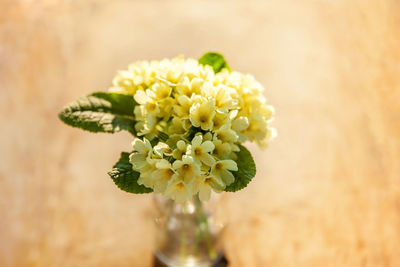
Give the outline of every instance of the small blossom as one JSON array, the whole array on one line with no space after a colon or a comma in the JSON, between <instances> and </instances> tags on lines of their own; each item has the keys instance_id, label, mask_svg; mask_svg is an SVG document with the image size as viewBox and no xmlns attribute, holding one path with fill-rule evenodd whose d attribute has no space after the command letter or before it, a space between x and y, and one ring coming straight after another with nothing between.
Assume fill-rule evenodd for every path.
<instances>
[{"instance_id":1,"label":"small blossom","mask_svg":"<svg viewBox=\"0 0 400 267\"><path fill-rule=\"evenodd\" d=\"M231 146L229 143L223 143L221 140L217 139L212 141L215 147L213 153L213 155L219 159L225 159L229 157L232 151Z\"/></svg>"},{"instance_id":2,"label":"small blossom","mask_svg":"<svg viewBox=\"0 0 400 267\"><path fill-rule=\"evenodd\" d=\"M140 122L135 125L135 128L138 132L138 136L144 136L150 140L153 140L155 136L156 137L158 132L157 125L157 119L155 116L151 115L147 115L145 119L145 120ZM141 127L140 128L140 129L137 128Z\"/></svg>"},{"instance_id":3,"label":"small blossom","mask_svg":"<svg viewBox=\"0 0 400 267\"><path fill-rule=\"evenodd\" d=\"M245 131L244 130L244 135L250 140L255 141L259 141L264 140L267 136L268 131L267 122L262 116L257 115L253 115L250 119L249 121L249 125Z\"/></svg>"},{"instance_id":4,"label":"small blossom","mask_svg":"<svg viewBox=\"0 0 400 267\"><path fill-rule=\"evenodd\" d=\"M237 133L239 142L244 142L246 139L245 135L243 133L249 126L249 122L247 117L242 116L237 118L232 121L232 129Z\"/></svg>"},{"instance_id":5,"label":"small blossom","mask_svg":"<svg viewBox=\"0 0 400 267\"><path fill-rule=\"evenodd\" d=\"M187 145L183 140L179 140L176 144L177 148L173 151L173 156L176 160L177 159L181 160L183 155L185 154L187 149Z\"/></svg>"},{"instance_id":6,"label":"small blossom","mask_svg":"<svg viewBox=\"0 0 400 267\"><path fill-rule=\"evenodd\" d=\"M208 101L204 101L203 103L195 103L190 109L190 120L194 127L201 127L202 130L208 130L212 129L213 124L213 120L215 113L215 105L213 100L212 99Z\"/></svg>"},{"instance_id":7,"label":"small blossom","mask_svg":"<svg viewBox=\"0 0 400 267\"><path fill-rule=\"evenodd\" d=\"M201 87L204 82L203 79L199 78L194 78L191 80L189 80L189 77L184 77L183 81L179 84L178 84L176 88L178 93L189 98L194 94L199 94L200 92Z\"/></svg>"},{"instance_id":8,"label":"small blossom","mask_svg":"<svg viewBox=\"0 0 400 267\"><path fill-rule=\"evenodd\" d=\"M230 124L225 124L217 130L215 132L215 138L218 139L222 140L224 142L229 142L233 143L237 141L238 140L238 136L237 133L230 128Z\"/></svg>"},{"instance_id":9,"label":"small blossom","mask_svg":"<svg viewBox=\"0 0 400 267\"><path fill-rule=\"evenodd\" d=\"M173 117L173 120L172 118L171 123L168 129L168 133L171 135L177 134L180 135L184 134L186 131L183 124L184 123L182 119L180 119L177 117Z\"/></svg>"},{"instance_id":10,"label":"small blossom","mask_svg":"<svg viewBox=\"0 0 400 267\"><path fill-rule=\"evenodd\" d=\"M214 117L213 122L213 129L214 131L219 129L221 127L227 123L228 123L228 114L225 113L217 110Z\"/></svg>"},{"instance_id":11,"label":"small blossom","mask_svg":"<svg viewBox=\"0 0 400 267\"><path fill-rule=\"evenodd\" d=\"M197 95L191 95L193 96L189 97L186 95L178 95L177 97L176 95L177 103L173 108L177 116L181 119L189 119L190 115L190 110L193 104L196 103L200 103L201 101L201 96Z\"/></svg>"},{"instance_id":12,"label":"small blossom","mask_svg":"<svg viewBox=\"0 0 400 267\"><path fill-rule=\"evenodd\" d=\"M134 96L135 101L140 104L144 106L145 115L146 114L156 115L160 110L158 105L156 101L152 98L153 94L151 90L146 90L146 92L142 90L138 90Z\"/></svg>"},{"instance_id":13,"label":"small blossom","mask_svg":"<svg viewBox=\"0 0 400 267\"><path fill-rule=\"evenodd\" d=\"M236 171L238 170L236 162L232 160L221 160L216 162L215 163L211 169L211 174L218 179L222 180L223 181L225 185L229 185L234 182L234 177L232 173L229 171Z\"/></svg>"},{"instance_id":14,"label":"small blossom","mask_svg":"<svg viewBox=\"0 0 400 267\"><path fill-rule=\"evenodd\" d=\"M194 161L193 157L186 155L182 157L182 160L176 160L173 164L173 168L177 173L182 180L186 183L188 183L197 178L201 173L199 164Z\"/></svg>"},{"instance_id":15,"label":"small blossom","mask_svg":"<svg viewBox=\"0 0 400 267\"><path fill-rule=\"evenodd\" d=\"M175 172L172 168L171 163L164 159L162 159L156 163L156 166L157 170L153 171L152 175L152 179L154 184L154 192L159 193L163 193L166 189L170 180L172 179L172 177L175 173Z\"/></svg>"},{"instance_id":16,"label":"small blossom","mask_svg":"<svg viewBox=\"0 0 400 267\"><path fill-rule=\"evenodd\" d=\"M207 97L211 97L209 98L215 99L215 105L216 109L222 112L227 112L228 110L237 108L238 104L238 100L232 98L232 94L234 91L234 89L229 87L222 84L215 86L209 82L203 87L203 94Z\"/></svg>"},{"instance_id":17,"label":"small blossom","mask_svg":"<svg viewBox=\"0 0 400 267\"><path fill-rule=\"evenodd\" d=\"M206 201L210 199L211 194L211 190L215 191L215 192L219 193L223 191L225 187L225 184L220 180L214 176L208 176L203 178L203 180L199 183L198 187L199 197L201 201Z\"/></svg>"},{"instance_id":18,"label":"small blossom","mask_svg":"<svg viewBox=\"0 0 400 267\"><path fill-rule=\"evenodd\" d=\"M193 159L199 162L201 162L209 166L213 165L215 161L215 159L208 153L212 152L215 146L214 146L213 142L209 141L202 142L203 137L201 136L203 135L198 135L193 138L192 143L192 144L188 146L187 150L187 154L193 157Z\"/></svg>"},{"instance_id":19,"label":"small blossom","mask_svg":"<svg viewBox=\"0 0 400 267\"><path fill-rule=\"evenodd\" d=\"M153 177L153 172L157 170L156 166L157 160L149 158L149 159L146 160L146 164L140 169L140 175L138 179L138 184L143 185L149 188L153 188L154 184Z\"/></svg>"},{"instance_id":20,"label":"small blossom","mask_svg":"<svg viewBox=\"0 0 400 267\"><path fill-rule=\"evenodd\" d=\"M135 152L130 155L130 163L132 164L133 168L134 169L140 171L147 163L147 159L149 159L152 152L152 147L149 141L145 138L143 138L143 141L139 139L135 139L132 143L133 149L134 147Z\"/></svg>"},{"instance_id":21,"label":"small blossom","mask_svg":"<svg viewBox=\"0 0 400 267\"><path fill-rule=\"evenodd\" d=\"M182 203L191 198L192 194L192 188L190 184L186 183L177 176L175 174L168 184L166 189L165 192L165 196L169 197L179 203Z\"/></svg>"}]
</instances>

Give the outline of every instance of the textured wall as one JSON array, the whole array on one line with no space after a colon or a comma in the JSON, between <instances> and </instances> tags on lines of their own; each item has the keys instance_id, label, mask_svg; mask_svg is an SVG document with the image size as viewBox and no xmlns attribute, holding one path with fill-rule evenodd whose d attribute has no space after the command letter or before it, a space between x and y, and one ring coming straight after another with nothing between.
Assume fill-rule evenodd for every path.
<instances>
[{"instance_id":1,"label":"textured wall","mask_svg":"<svg viewBox=\"0 0 400 267\"><path fill-rule=\"evenodd\" d=\"M256 1L59 1L2 1L0 5L0 201L0 266L150 266L153 229L151 222L152 197L129 195L117 189L105 173L119 157L120 150L129 150L131 139L128 134L108 135L90 134L62 125L55 114L67 102L92 91L106 89L117 69L125 68L129 62L139 59L159 59L183 54L196 58L209 49L224 53L232 68L254 74L266 87L266 95L277 111L275 124L280 135L265 152L250 144L258 165L258 174L248 188L236 194L227 194L220 205L230 223L225 238L227 254L232 266L400 266L400 5L398 1Z\"/></svg>"}]
</instances>

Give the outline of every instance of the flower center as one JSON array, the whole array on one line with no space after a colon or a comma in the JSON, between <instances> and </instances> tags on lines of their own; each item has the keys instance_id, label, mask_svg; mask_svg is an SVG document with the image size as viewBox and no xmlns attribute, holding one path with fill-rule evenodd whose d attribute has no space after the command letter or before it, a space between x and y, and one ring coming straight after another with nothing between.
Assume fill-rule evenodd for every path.
<instances>
[{"instance_id":1,"label":"flower center","mask_svg":"<svg viewBox=\"0 0 400 267\"><path fill-rule=\"evenodd\" d=\"M150 111L154 111L156 108L156 104L154 103L149 103L148 107Z\"/></svg>"},{"instance_id":2,"label":"flower center","mask_svg":"<svg viewBox=\"0 0 400 267\"><path fill-rule=\"evenodd\" d=\"M161 93L161 98L165 98L169 96L169 92L167 91L165 91Z\"/></svg>"},{"instance_id":3,"label":"flower center","mask_svg":"<svg viewBox=\"0 0 400 267\"><path fill-rule=\"evenodd\" d=\"M182 166L184 170L190 169L189 168L189 164L185 164Z\"/></svg>"},{"instance_id":4,"label":"flower center","mask_svg":"<svg viewBox=\"0 0 400 267\"><path fill-rule=\"evenodd\" d=\"M201 115L203 116L199 116L201 117L199 118L201 123L205 123L207 121L207 117L205 115Z\"/></svg>"},{"instance_id":5,"label":"flower center","mask_svg":"<svg viewBox=\"0 0 400 267\"><path fill-rule=\"evenodd\" d=\"M222 168L222 164L220 163L216 163L215 168L219 170L220 169Z\"/></svg>"},{"instance_id":6,"label":"flower center","mask_svg":"<svg viewBox=\"0 0 400 267\"><path fill-rule=\"evenodd\" d=\"M197 147L194 149L194 154L198 156L201 155L201 149Z\"/></svg>"},{"instance_id":7,"label":"flower center","mask_svg":"<svg viewBox=\"0 0 400 267\"><path fill-rule=\"evenodd\" d=\"M181 189L185 188L185 185L183 183L179 183L175 186L179 189Z\"/></svg>"}]
</instances>

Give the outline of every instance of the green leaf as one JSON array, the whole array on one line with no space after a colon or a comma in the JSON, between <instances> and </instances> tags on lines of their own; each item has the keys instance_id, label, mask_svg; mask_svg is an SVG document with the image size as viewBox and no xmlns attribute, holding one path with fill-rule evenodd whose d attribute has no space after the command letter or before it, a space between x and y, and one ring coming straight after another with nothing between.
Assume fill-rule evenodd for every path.
<instances>
[{"instance_id":1,"label":"green leaf","mask_svg":"<svg viewBox=\"0 0 400 267\"><path fill-rule=\"evenodd\" d=\"M230 68L228 64L222 55L218 53L212 52L206 52L198 61L199 63L203 65L210 65L213 69L215 73L217 73L221 71L221 70L225 68L229 70L230 72Z\"/></svg>"},{"instance_id":2,"label":"green leaf","mask_svg":"<svg viewBox=\"0 0 400 267\"><path fill-rule=\"evenodd\" d=\"M122 190L131 193L139 194L152 192L153 190L137 183L140 173L133 170L130 162L129 161L129 157L130 153L122 152L119 161L114 165L112 170L108 172L109 176L113 179L114 183Z\"/></svg>"},{"instance_id":3,"label":"green leaf","mask_svg":"<svg viewBox=\"0 0 400 267\"><path fill-rule=\"evenodd\" d=\"M158 131L158 137L162 142L166 142L168 140L169 136L169 135L165 133L160 131L159 133Z\"/></svg>"},{"instance_id":4,"label":"green leaf","mask_svg":"<svg viewBox=\"0 0 400 267\"><path fill-rule=\"evenodd\" d=\"M92 132L97 132L114 133L125 129L135 135L134 125L135 123L133 111L136 103L134 100L132 95L127 95L115 93L97 92L88 96L79 98L65 106L59 114L59 118L68 125Z\"/></svg>"},{"instance_id":5,"label":"green leaf","mask_svg":"<svg viewBox=\"0 0 400 267\"><path fill-rule=\"evenodd\" d=\"M255 175L256 173L256 166L251 154L244 146L240 145L239 146L240 150L237 154L238 157L236 161L238 167L238 171L231 173L235 176L235 181L231 184L225 188L225 191L230 192L234 192L242 189L245 188Z\"/></svg>"}]
</instances>

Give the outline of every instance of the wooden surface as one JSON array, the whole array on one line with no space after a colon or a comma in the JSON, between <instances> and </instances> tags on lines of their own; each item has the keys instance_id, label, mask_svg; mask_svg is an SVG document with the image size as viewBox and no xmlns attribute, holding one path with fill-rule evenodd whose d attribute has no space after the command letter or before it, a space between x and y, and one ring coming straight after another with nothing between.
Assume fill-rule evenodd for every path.
<instances>
[{"instance_id":1,"label":"wooden surface","mask_svg":"<svg viewBox=\"0 0 400 267\"><path fill-rule=\"evenodd\" d=\"M226 254L232 267L249 266L400 266L400 5L398 1L227 1L51 1L13 1L1 0L0 5L0 191L0 266L150 266L153 231L151 220L152 195L129 195L116 188L106 173L117 159L121 150L129 150L131 139L128 134L108 135L86 133L63 125L55 115L66 102L93 91L106 89L117 69L125 68L129 62L140 59L159 59L183 54L198 58L204 51L213 50L223 52L232 68L254 74L267 88L265 94L277 110L275 123L280 136L264 151L249 145L256 158L259 173L249 187L238 193L225 195L219 208L229 223L225 237Z\"/></svg>"}]
</instances>

